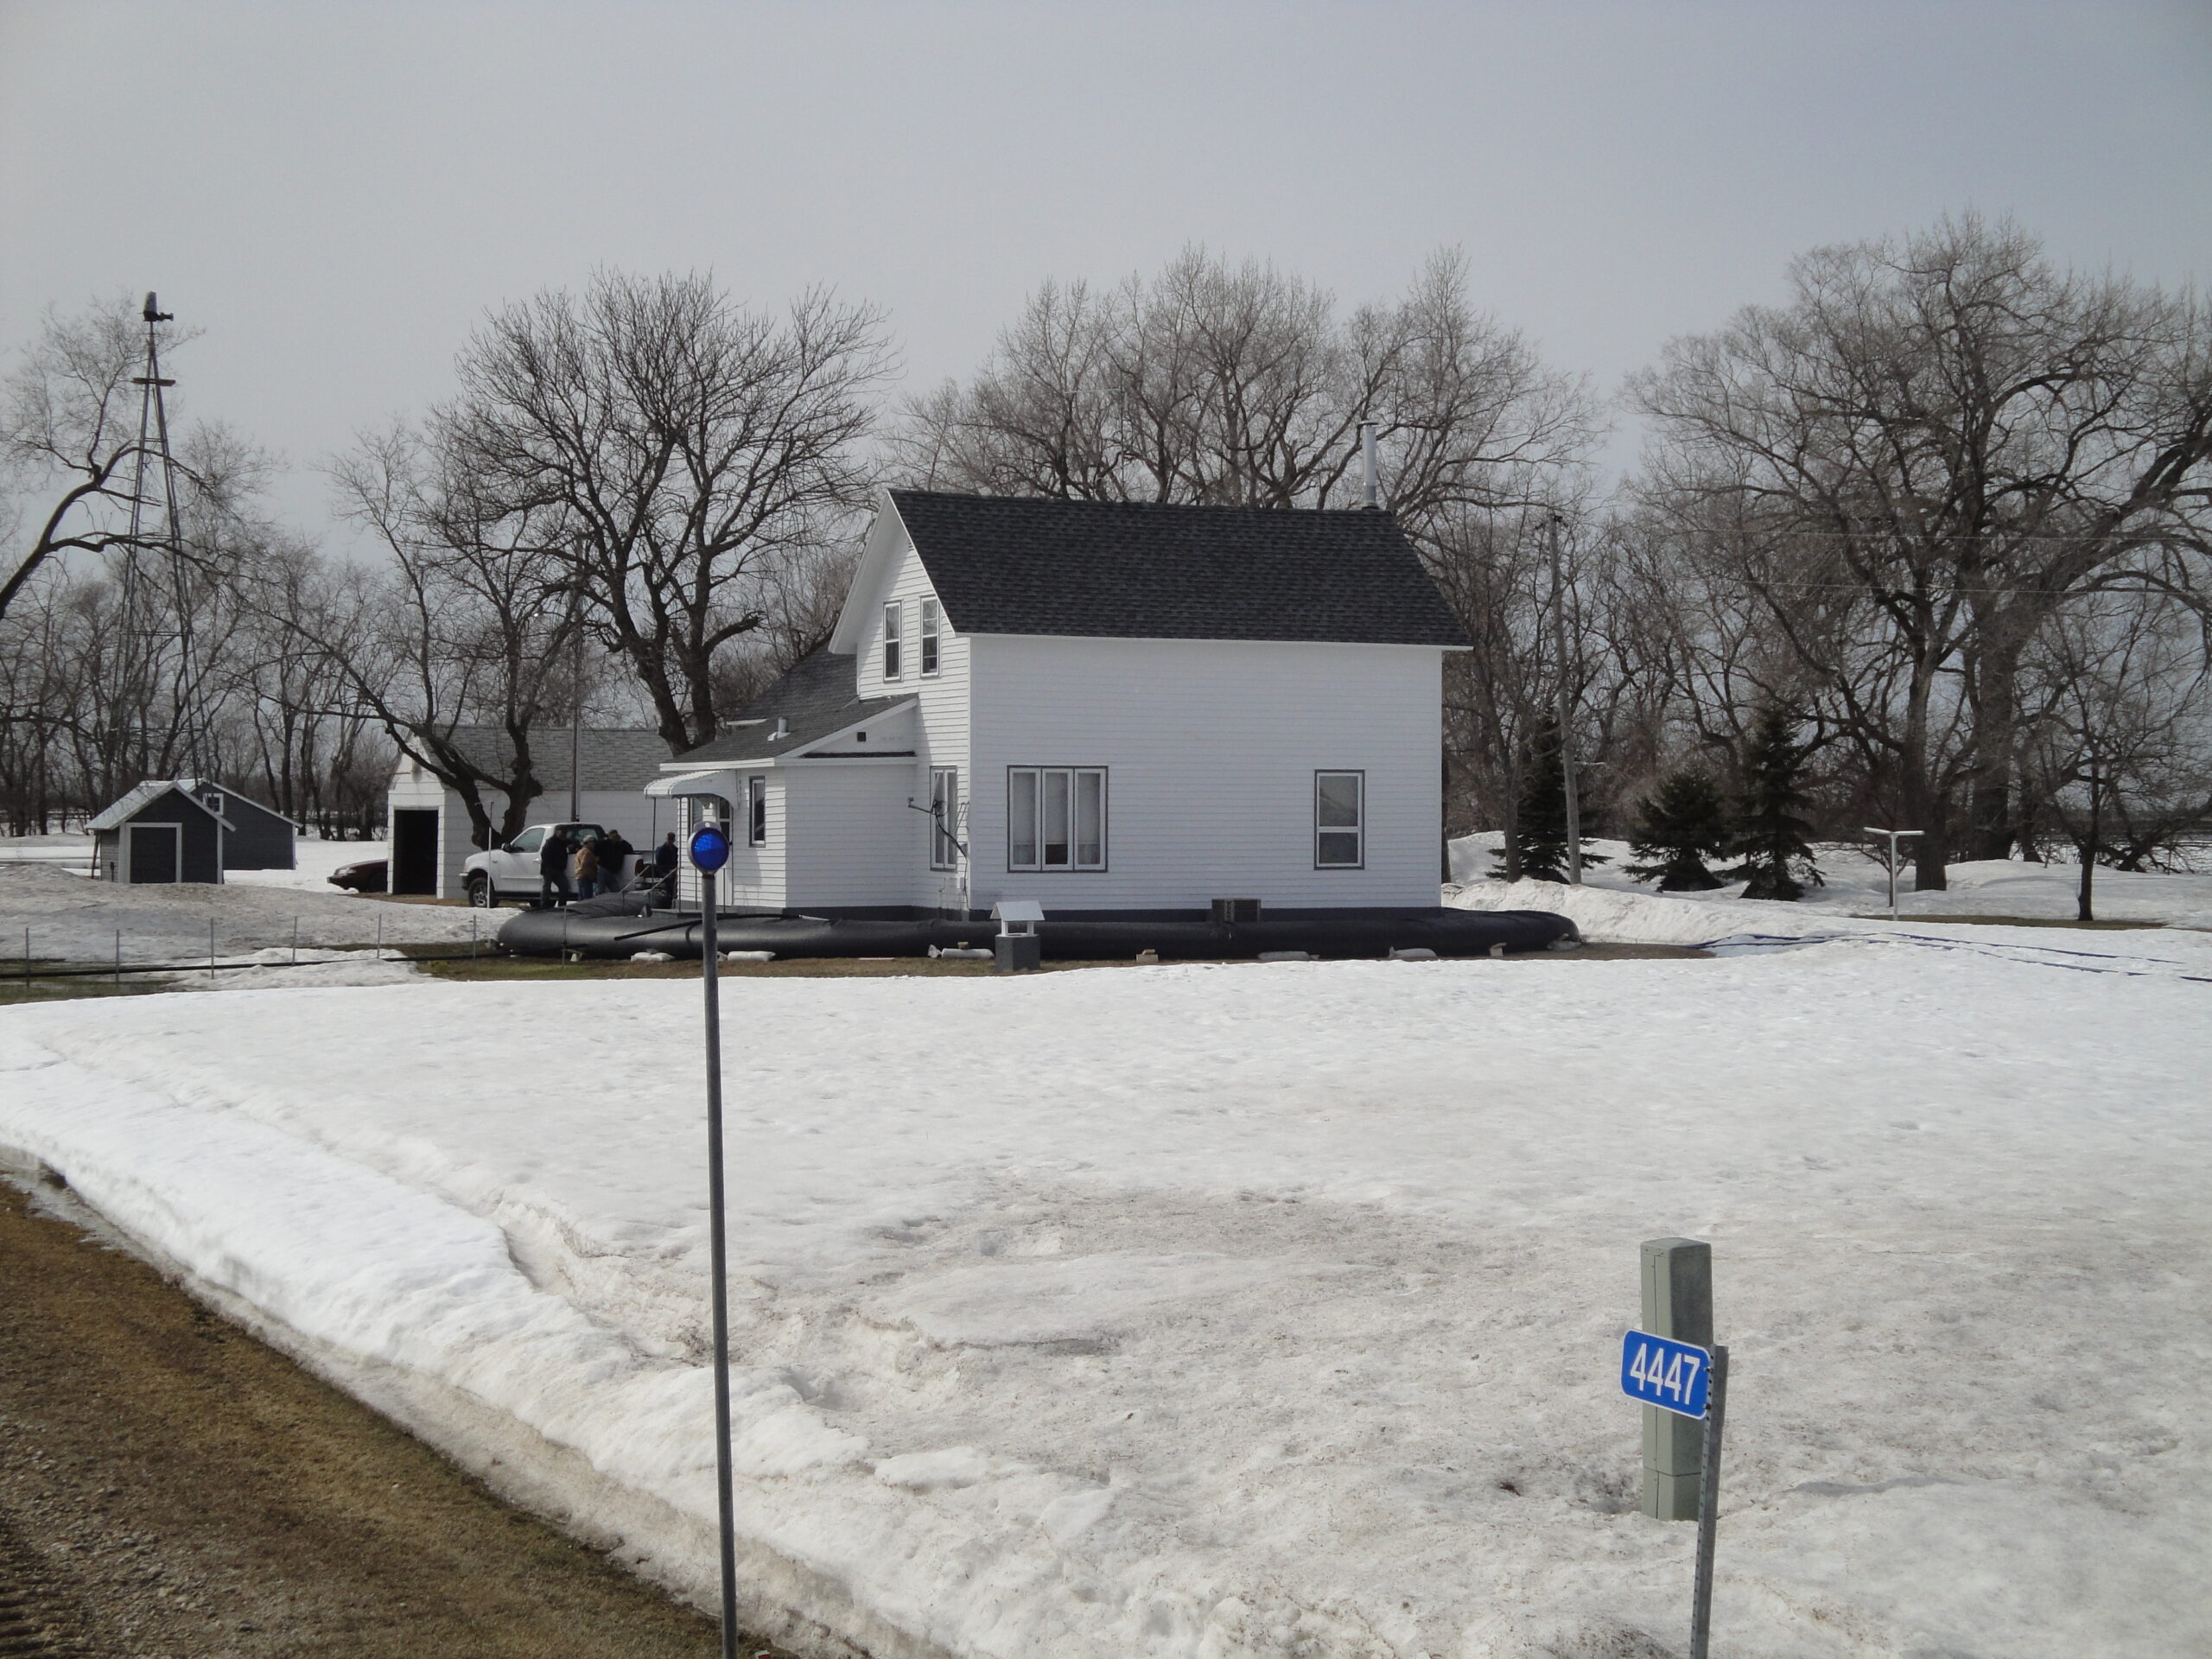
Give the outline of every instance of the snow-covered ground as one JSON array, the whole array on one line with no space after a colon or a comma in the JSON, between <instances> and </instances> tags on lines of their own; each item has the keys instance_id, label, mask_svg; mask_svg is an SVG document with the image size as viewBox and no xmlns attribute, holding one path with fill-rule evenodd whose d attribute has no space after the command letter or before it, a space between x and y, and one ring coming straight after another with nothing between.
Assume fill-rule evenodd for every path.
<instances>
[{"instance_id":1,"label":"snow-covered ground","mask_svg":"<svg viewBox=\"0 0 2212 1659\"><path fill-rule=\"evenodd\" d=\"M2204 1220L2212 1028L2212 935L1865 925L1790 912L1837 938L1711 960L1166 966L992 980L746 980L726 984L742 1574L755 1615L820 1652L837 1631L877 1652L1065 1659L1664 1655L1682 1650L1693 1530L1634 1513L1639 1418L1616 1390L1618 1334L1636 1315L1637 1241L1681 1232L1713 1241L1719 1331L1735 1357L1714 1652L1729 1656L2172 1656L2210 1648L2212 1235ZM685 983L416 984L49 1005L0 1012L0 1140L60 1169L89 1203L258 1317L370 1380L423 1379L413 1421L459 1455L696 1594L712 1583L697 995ZM1721 909L1610 895L1664 933L1686 910L1745 934Z\"/></svg>"},{"instance_id":2,"label":"snow-covered ground","mask_svg":"<svg viewBox=\"0 0 2212 1659\"><path fill-rule=\"evenodd\" d=\"M356 862L385 859L388 852L387 843L380 841L328 841L302 836L295 842L296 868L291 870L239 871L229 872L226 881L245 885L297 889L324 893L342 892L329 886L327 877L340 867Z\"/></svg>"},{"instance_id":3,"label":"snow-covered ground","mask_svg":"<svg viewBox=\"0 0 2212 1659\"><path fill-rule=\"evenodd\" d=\"M228 874L227 883L327 893L342 892L329 886L327 877L343 865L385 857L387 846L383 842L329 841L302 836L296 840L296 868L289 870L234 871ZM40 864L68 870L81 875L91 874L94 842L90 835L71 834L0 838L0 866L21 863Z\"/></svg>"},{"instance_id":4,"label":"snow-covered ground","mask_svg":"<svg viewBox=\"0 0 2212 1659\"><path fill-rule=\"evenodd\" d=\"M290 949L296 919L302 946L331 948L410 944L466 943L480 932L488 941L497 922L462 907L400 903L356 895L326 886L318 890L243 883L133 886L87 880L48 863L0 861L0 963L22 951L28 928L31 955L85 963L110 961L118 948L125 963L206 962L213 922L218 957L227 960L264 949Z\"/></svg>"},{"instance_id":5,"label":"snow-covered ground","mask_svg":"<svg viewBox=\"0 0 2212 1659\"><path fill-rule=\"evenodd\" d=\"M1912 890L1910 870L1900 876L1900 917L1965 916L2070 921L2076 914L2077 865L1988 861L1953 864L1947 870L1948 889L1923 893ZM2212 928L2212 874L2132 874L2101 868L2093 876L2094 910L2099 919ZM1777 910L1828 916L1887 916L1887 879L1881 863L1859 851L1826 847L1818 860L1825 886L1809 888L1804 899ZM1499 885L1491 879L1501 837L1494 831L1455 839L1450 845L1454 881L1470 887ZM1585 884L1603 890L1652 893L1656 887L1622 874L1630 855L1626 842L1595 839L1588 846L1610 861L1586 870ZM1711 893L1667 895L1693 904L1729 903L1742 893L1740 882Z\"/></svg>"}]
</instances>

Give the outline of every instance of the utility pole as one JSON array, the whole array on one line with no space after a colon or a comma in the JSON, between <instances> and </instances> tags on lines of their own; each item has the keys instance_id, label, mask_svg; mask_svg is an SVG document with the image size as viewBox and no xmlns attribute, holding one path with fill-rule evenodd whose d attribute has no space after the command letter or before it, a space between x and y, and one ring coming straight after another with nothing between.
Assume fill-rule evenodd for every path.
<instances>
[{"instance_id":1,"label":"utility pole","mask_svg":"<svg viewBox=\"0 0 2212 1659\"><path fill-rule=\"evenodd\" d=\"M569 789L569 820L573 823L580 819L580 778L581 724L582 701L583 627L579 607L572 649L571 780Z\"/></svg>"},{"instance_id":2,"label":"utility pole","mask_svg":"<svg viewBox=\"0 0 2212 1659\"><path fill-rule=\"evenodd\" d=\"M1567 644L1559 531L1560 515L1554 512L1548 520L1554 642L1559 675L1557 708L1568 850L1568 880L1573 885L1582 884L1581 842L1574 749L1571 716L1573 698Z\"/></svg>"}]
</instances>

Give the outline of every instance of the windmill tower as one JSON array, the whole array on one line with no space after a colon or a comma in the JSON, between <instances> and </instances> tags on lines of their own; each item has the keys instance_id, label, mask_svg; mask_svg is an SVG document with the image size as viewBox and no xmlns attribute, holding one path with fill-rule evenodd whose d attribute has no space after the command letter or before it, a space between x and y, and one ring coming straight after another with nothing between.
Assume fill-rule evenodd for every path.
<instances>
[{"instance_id":1,"label":"windmill tower","mask_svg":"<svg viewBox=\"0 0 2212 1659\"><path fill-rule=\"evenodd\" d=\"M221 882L227 868L296 868L295 825L282 815L211 776L213 733L202 690L195 639L192 563L186 550L164 393L175 382L161 372L158 325L174 320L149 292L142 313L146 332L141 412L130 510L130 532L118 574L120 590L118 716L117 753L137 771L168 771L168 778L145 778L86 823L94 837L95 871L105 879L132 883Z\"/></svg>"},{"instance_id":2,"label":"windmill tower","mask_svg":"<svg viewBox=\"0 0 2212 1659\"><path fill-rule=\"evenodd\" d=\"M122 633L126 656L124 673L139 682L125 687L124 706L149 710L160 702L145 680L167 667L174 677L168 697L173 728L168 734L143 732L140 751L150 763L165 758L181 776L205 777L212 761L212 732L199 684L190 565L185 551L175 470L163 392L176 383L162 374L157 326L174 318L158 308L157 296L147 293L142 312L146 337L143 372L133 381L143 391L130 517L130 534L121 572ZM165 582L173 610L174 639L156 638L155 584Z\"/></svg>"}]
</instances>

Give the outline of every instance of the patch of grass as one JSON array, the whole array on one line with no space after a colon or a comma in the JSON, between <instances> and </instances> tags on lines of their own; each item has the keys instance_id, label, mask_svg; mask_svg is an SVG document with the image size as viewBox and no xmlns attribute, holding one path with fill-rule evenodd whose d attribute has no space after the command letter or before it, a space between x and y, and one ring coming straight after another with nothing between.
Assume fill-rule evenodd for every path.
<instances>
[{"instance_id":1,"label":"patch of grass","mask_svg":"<svg viewBox=\"0 0 2212 1659\"><path fill-rule=\"evenodd\" d=\"M35 965L32 977L27 981L19 974L0 977L0 1008L28 1003L151 994L169 988L167 983L142 974L125 974L119 985L108 976L92 974L41 975Z\"/></svg>"}]
</instances>

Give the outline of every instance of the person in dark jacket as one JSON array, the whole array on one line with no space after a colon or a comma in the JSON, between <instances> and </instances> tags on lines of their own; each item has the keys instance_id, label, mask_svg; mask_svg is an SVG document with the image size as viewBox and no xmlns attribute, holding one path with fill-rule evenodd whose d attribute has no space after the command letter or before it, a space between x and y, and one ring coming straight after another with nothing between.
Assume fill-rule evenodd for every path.
<instances>
[{"instance_id":1,"label":"person in dark jacket","mask_svg":"<svg viewBox=\"0 0 2212 1659\"><path fill-rule=\"evenodd\" d=\"M569 873L569 863L575 849L574 844L558 827L550 830L540 850L541 907L553 907L556 891L560 904L566 905L572 897Z\"/></svg>"},{"instance_id":2,"label":"person in dark jacket","mask_svg":"<svg viewBox=\"0 0 2212 1659\"><path fill-rule=\"evenodd\" d=\"M599 842L600 891L605 893L622 891L625 868L628 860L635 850L618 830L610 829L602 835Z\"/></svg>"},{"instance_id":3,"label":"person in dark jacket","mask_svg":"<svg viewBox=\"0 0 2212 1659\"><path fill-rule=\"evenodd\" d=\"M654 849L651 857L652 885L656 890L655 903L663 906L673 906L676 879L680 856L676 833L670 832L660 845Z\"/></svg>"}]
</instances>

